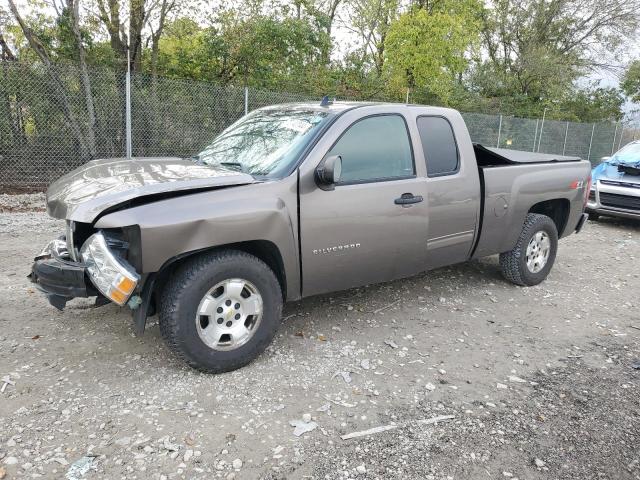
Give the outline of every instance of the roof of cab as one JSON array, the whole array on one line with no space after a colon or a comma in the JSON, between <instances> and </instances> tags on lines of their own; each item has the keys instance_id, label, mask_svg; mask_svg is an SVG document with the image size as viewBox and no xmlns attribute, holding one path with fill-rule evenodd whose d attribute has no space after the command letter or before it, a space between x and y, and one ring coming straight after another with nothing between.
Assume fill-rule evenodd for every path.
<instances>
[{"instance_id":1,"label":"roof of cab","mask_svg":"<svg viewBox=\"0 0 640 480\"><path fill-rule=\"evenodd\" d=\"M381 103L375 102L340 101L333 101L322 106L319 100L318 102L295 102L271 105L263 107L262 109L281 109L285 110L287 109L296 110L300 109L309 110L327 111L334 112L339 112L350 109L365 106L378 105Z\"/></svg>"},{"instance_id":2,"label":"roof of cab","mask_svg":"<svg viewBox=\"0 0 640 480\"><path fill-rule=\"evenodd\" d=\"M263 107L261 109L303 110L322 111L338 114L355 108L379 106L392 106L402 108L428 110L432 113L437 112L443 113L456 111L450 108L424 105L386 102L362 101L334 101L323 105L319 102L294 102L281 104L277 104Z\"/></svg>"}]
</instances>

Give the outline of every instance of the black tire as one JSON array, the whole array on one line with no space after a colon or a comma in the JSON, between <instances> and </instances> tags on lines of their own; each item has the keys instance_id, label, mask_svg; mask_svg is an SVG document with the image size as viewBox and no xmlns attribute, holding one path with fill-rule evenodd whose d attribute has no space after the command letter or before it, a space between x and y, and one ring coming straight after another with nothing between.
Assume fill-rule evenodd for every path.
<instances>
[{"instance_id":1,"label":"black tire","mask_svg":"<svg viewBox=\"0 0 640 480\"><path fill-rule=\"evenodd\" d=\"M273 271L262 261L256 257L245 252L234 250L223 250L196 256L189 259L177 269L163 289L159 311L159 322L161 333L168 345L176 354L193 368L206 373L219 373L237 369L249 363L264 351L274 337L280 323L283 299L280 285ZM232 350L216 350L208 346L200 337L196 323L196 314L200 302L208 291L220 282L232 278L240 278L251 282L257 289L262 299L262 317L253 334L246 343Z\"/></svg>"},{"instance_id":2,"label":"black tire","mask_svg":"<svg viewBox=\"0 0 640 480\"><path fill-rule=\"evenodd\" d=\"M600 216L598 213L594 212L588 212L588 219L591 221L598 221L600 217Z\"/></svg>"},{"instance_id":3,"label":"black tire","mask_svg":"<svg viewBox=\"0 0 640 480\"><path fill-rule=\"evenodd\" d=\"M514 248L510 252L501 253L499 258L501 270L504 277L511 282L517 285L524 286L532 286L541 283L548 275L554 263L557 251L558 243L558 235L556 226L552 219L545 215L531 213L526 216L522 231ZM529 243L534 236L541 231L545 232L548 236L550 241L550 250L545 266L539 271L534 273L527 267L526 253Z\"/></svg>"}]
</instances>

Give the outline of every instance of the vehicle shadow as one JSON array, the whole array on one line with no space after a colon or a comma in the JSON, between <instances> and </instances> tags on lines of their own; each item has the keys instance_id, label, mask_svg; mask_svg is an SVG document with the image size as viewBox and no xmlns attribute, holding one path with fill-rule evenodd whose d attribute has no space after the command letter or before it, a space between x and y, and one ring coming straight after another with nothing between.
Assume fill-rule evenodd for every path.
<instances>
[{"instance_id":1,"label":"vehicle shadow","mask_svg":"<svg viewBox=\"0 0 640 480\"><path fill-rule=\"evenodd\" d=\"M419 299L426 302L439 302L441 298L450 298L453 290L456 297L464 297L479 289L500 288L507 288L514 286L502 277L496 255L477 260L473 260L424 272L414 276L378 284L359 287L339 292L335 292L307 297L297 301L285 304L282 318L287 319L298 316L317 315L324 309L333 306L351 307L363 313L371 314L390 307L402 306L403 301Z\"/></svg>"}]
</instances>

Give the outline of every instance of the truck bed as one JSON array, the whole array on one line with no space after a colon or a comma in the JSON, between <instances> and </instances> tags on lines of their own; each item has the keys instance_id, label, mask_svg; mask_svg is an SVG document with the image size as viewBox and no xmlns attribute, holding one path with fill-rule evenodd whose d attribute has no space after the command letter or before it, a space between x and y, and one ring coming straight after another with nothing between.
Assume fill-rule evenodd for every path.
<instances>
[{"instance_id":1,"label":"truck bed","mask_svg":"<svg viewBox=\"0 0 640 480\"><path fill-rule=\"evenodd\" d=\"M559 228L559 236L564 236L572 232L582 212L581 208L585 194L584 185L578 187L575 182L588 177L590 170L590 163L577 157L564 156L485 147L478 144L474 144L481 186L481 206L480 231L473 257L476 258L511 250L515 244L520 233L525 216L535 203L552 200L558 203L567 215L564 228Z\"/></svg>"},{"instance_id":2,"label":"truck bed","mask_svg":"<svg viewBox=\"0 0 640 480\"><path fill-rule=\"evenodd\" d=\"M473 144L474 149L478 166L483 167L489 167L528 164L564 162L578 162L582 160L580 157L566 156L551 154L539 153L499 148L493 148L484 146L480 144Z\"/></svg>"}]
</instances>

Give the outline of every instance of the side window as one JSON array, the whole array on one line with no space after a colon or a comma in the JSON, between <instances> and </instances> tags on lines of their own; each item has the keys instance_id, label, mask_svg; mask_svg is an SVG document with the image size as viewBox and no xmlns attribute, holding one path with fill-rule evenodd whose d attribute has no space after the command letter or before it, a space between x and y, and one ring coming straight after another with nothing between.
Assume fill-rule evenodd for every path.
<instances>
[{"instance_id":1,"label":"side window","mask_svg":"<svg viewBox=\"0 0 640 480\"><path fill-rule=\"evenodd\" d=\"M451 125L448 121L440 117L425 117L417 118L417 125L425 158L427 169L427 173L429 177L446 175L456 173L459 168L459 156L456 142Z\"/></svg>"},{"instance_id":2,"label":"side window","mask_svg":"<svg viewBox=\"0 0 640 480\"><path fill-rule=\"evenodd\" d=\"M332 148L327 155L340 155L342 159L342 171L340 183L364 182L383 179L404 178L415 175L412 152L406 126L404 120L400 115L386 115L374 116L362 119L350 126Z\"/></svg>"}]
</instances>

